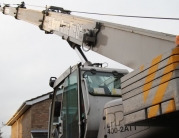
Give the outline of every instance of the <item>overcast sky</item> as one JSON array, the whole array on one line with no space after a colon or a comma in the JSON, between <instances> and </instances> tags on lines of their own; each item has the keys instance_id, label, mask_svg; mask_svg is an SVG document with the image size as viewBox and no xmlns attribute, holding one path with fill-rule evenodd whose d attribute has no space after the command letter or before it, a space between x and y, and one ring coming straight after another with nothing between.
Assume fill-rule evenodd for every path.
<instances>
[{"instance_id":1,"label":"overcast sky","mask_svg":"<svg viewBox=\"0 0 179 138\"><path fill-rule=\"evenodd\" d=\"M12 17L4 15L0 13L0 99L0 122L6 123L14 114L24 101L38 96L48 92L52 91L48 84L49 79L52 75L57 77L71 65L73 65L80 61L80 60L74 50L70 48L70 46L58 36L54 35L46 35L37 27L25 22L18 20L16 20ZM98 0L31 0L26 0L26 4L42 6L49 5L63 7L70 10L77 11L97 12L102 13L116 14L135 15L148 16L173 17L179 18L178 10L179 0L132 0L112 0L110 1ZM94 18L110 22L132 26L166 33L175 34L175 35L179 34L179 21L163 20L140 19L115 17L79 14L77 14L85 17ZM126 68L119 64L104 57L98 55L92 52L85 53L90 61L95 62L108 62L109 66L115 68ZM2 129L4 137L10 137L10 127L3 127ZM0 2L15 4L19 3L23 0L1 0ZM34 9L35 7L26 6L30 8Z\"/></svg>"}]
</instances>

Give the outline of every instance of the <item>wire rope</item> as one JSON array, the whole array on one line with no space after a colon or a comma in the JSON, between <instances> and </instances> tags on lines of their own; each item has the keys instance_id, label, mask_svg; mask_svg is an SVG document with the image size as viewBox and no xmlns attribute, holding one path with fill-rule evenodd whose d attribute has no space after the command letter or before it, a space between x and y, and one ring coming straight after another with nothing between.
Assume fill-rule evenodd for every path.
<instances>
[{"instance_id":1,"label":"wire rope","mask_svg":"<svg viewBox=\"0 0 179 138\"><path fill-rule=\"evenodd\" d=\"M162 19L167 20L179 20L179 18L174 18L166 17L162 17L148 16L143 16L133 15L129 15L115 14L101 13L90 12L76 11L70 11L76 13L91 14L95 15L110 16L123 17L132 18L136 18L151 19L160 19L164 20ZM35 5L30 4L26 4L27 6L38 7L42 8L46 8L47 7ZM19 5L17 4L12 4L15 5Z\"/></svg>"}]
</instances>

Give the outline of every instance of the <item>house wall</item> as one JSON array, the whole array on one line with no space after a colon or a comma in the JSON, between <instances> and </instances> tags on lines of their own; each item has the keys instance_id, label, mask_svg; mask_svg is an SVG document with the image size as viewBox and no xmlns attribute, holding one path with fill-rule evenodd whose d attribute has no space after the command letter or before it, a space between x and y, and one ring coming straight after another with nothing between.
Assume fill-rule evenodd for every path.
<instances>
[{"instance_id":1,"label":"house wall","mask_svg":"<svg viewBox=\"0 0 179 138\"><path fill-rule=\"evenodd\" d=\"M17 120L11 127L11 137L13 138L17 138L18 137L17 133L18 135L17 130L18 130L17 127Z\"/></svg>"},{"instance_id":2,"label":"house wall","mask_svg":"<svg viewBox=\"0 0 179 138\"><path fill-rule=\"evenodd\" d=\"M23 134L18 137L20 138L31 138L31 131L30 133L31 129L31 120L32 118L31 113L31 109L27 111L26 111L24 115L25 116L21 116L20 121L22 125L20 126L19 131L23 131L20 133Z\"/></svg>"},{"instance_id":3,"label":"house wall","mask_svg":"<svg viewBox=\"0 0 179 138\"><path fill-rule=\"evenodd\" d=\"M31 119L32 127L31 126L32 130L37 130L41 129L42 130L46 130L48 129L49 113L50 112L49 109L51 101L51 99L47 99L49 100L45 100L32 106L31 109L32 121Z\"/></svg>"},{"instance_id":4,"label":"house wall","mask_svg":"<svg viewBox=\"0 0 179 138\"><path fill-rule=\"evenodd\" d=\"M11 126L11 138L31 138L31 130L47 130L48 128L49 113L49 109L51 101L51 99L48 99L41 102L37 103L33 105Z\"/></svg>"},{"instance_id":5,"label":"house wall","mask_svg":"<svg viewBox=\"0 0 179 138\"><path fill-rule=\"evenodd\" d=\"M11 137L14 138L31 138L31 132L30 134L31 128L31 111L30 109L28 110L14 123L11 128Z\"/></svg>"}]
</instances>

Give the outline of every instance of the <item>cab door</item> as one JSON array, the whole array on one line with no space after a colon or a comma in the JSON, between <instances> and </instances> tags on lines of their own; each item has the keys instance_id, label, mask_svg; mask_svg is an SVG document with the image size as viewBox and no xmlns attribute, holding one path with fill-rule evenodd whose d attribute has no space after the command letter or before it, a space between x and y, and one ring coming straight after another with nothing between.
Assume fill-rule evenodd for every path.
<instances>
[{"instance_id":1,"label":"cab door","mask_svg":"<svg viewBox=\"0 0 179 138\"><path fill-rule=\"evenodd\" d=\"M62 128L62 134L61 138L79 138L79 128L78 121L79 123L78 106L78 74L77 70L76 70L66 78L64 84L64 88L62 102L61 114Z\"/></svg>"}]
</instances>

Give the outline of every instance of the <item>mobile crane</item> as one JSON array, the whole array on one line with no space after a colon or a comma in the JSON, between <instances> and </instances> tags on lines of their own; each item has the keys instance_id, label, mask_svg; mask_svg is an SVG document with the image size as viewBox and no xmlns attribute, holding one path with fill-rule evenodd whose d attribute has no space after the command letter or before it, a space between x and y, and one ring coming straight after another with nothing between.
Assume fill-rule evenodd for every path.
<instances>
[{"instance_id":1,"label":"mobile crane","mask_svg":"<svg viewBox=\"0 0 179 138\"><path fill-rule=\"evenodd\" d=\"M61 37L68 42L71 47L77 52L82 62L67 69L59 78L51 77L49 82L50 86L54 88L50 113L48 137L52 138L140 138L169 137L175 137L179 136L179 128L175 127L178 122L178 91L177 87L178 81L177 77L178 58L179 48L175 46L175 36L171 35L112 23L85 18L71 15L71 11L59 7L51 6L42 11L26 9L24 1L16 7L12 7L7 4L0 8L3 14L12 16L20 20L28 22L37 26L47 34L55 34ZM85 56L81 48L85 47L107 57L134 69L130 74L127 70L121 69L117 69L103 68L101 63L96 63L92 64ZM147 62L153 58L152 62ZM158 54L165 53L162 55Z\"/></svg>"}]
</instances>

